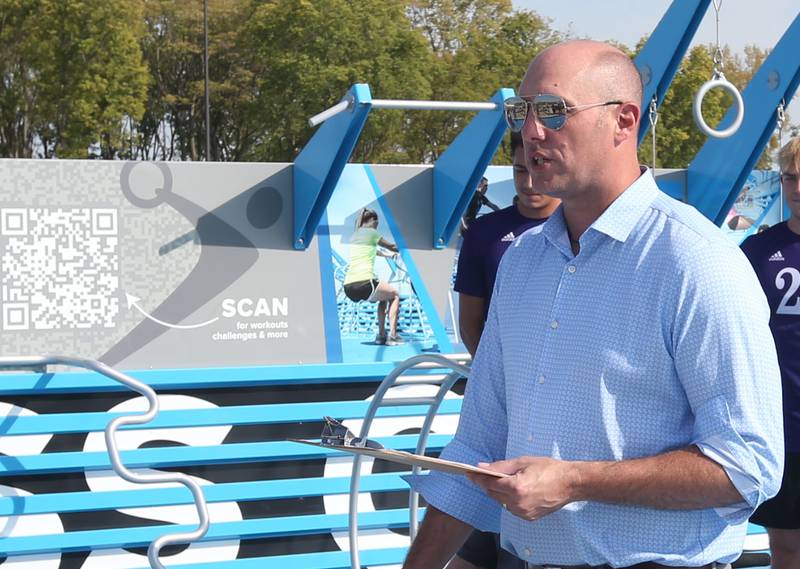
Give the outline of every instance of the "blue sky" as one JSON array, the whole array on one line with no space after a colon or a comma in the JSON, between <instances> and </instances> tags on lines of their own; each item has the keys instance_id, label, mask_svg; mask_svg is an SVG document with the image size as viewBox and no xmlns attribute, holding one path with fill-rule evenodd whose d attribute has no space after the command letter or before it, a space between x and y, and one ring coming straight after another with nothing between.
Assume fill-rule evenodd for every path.
<instances>
[{"instance_id":1,"label":"blue sky","mask_svg":"<svg viewBox=\"0 0 800 569\"><path fill-rule=\"evenodd\" d=\"M511 0L515 9L529 9L552 21L551 26L558 30L602 40L609 39L620 41L632 47L641 37L654 29L670 4L672 0L561 0ZM739 53L746 44L754 44L764 48L773 46L779 39L792 20L800 14L800 2L796 0L761 0L757 3L750 0L724 0L721 5L720 18L720 40ZM713 43L715 39L715 13L712 1L695 37L695 43Z\"/></svg>"},{"instance_id":2,"label":"blue sky","mask_svg":"<svg viewBox=\"0 0 800 569\"><path fill-rule=\"evenodd\" d=\"M532 10L551 21L551 27L562 32L569 32L578 37L588 37L600 40L612 39L633 47L640 37L654 30L672 0L512 0L514 8ZM744 45L753 44L763 48L771 48L777 42L793 20L800 15L800 1L796 0L722 0L720 14L720 42L729 45L735 52L742 53ZM694 39L694 43L715 43L715 11L712 1ZM796 96L789 110L794 125L800 122L800 99Z\"/></svg>"}]
</instances>

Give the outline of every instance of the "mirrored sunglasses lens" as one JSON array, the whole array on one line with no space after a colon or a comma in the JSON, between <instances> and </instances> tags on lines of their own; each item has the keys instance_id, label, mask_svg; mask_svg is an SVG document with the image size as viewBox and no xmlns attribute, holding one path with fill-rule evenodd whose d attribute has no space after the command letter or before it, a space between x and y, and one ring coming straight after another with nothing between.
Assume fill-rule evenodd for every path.
<instances>
[{"instance_id":1,"label":"mirrored sunglasses lens","mask_svg":"<svg viewBox=\"0 0 800 569\"><path fill-rule=\"evenodd\" d=\"M504 103L504 110L505 118L509 128L515 132L521 131L524 125L527 115L528 103L519 97L513 97L508 99Z\"/></svg>"},{"instance_id":2,"label":"mirrored sunglasses lens","mask_svg":"<svg viewBox=\"0 0 800 569\"><path fill-rule=\"evenodd\" d=\"M551 130L557 130L563 127L566 121L566 105L563 99L549 96L542 96L534 100L532 104L537 118L542 125Z\"/></svg>"}]
</instances>

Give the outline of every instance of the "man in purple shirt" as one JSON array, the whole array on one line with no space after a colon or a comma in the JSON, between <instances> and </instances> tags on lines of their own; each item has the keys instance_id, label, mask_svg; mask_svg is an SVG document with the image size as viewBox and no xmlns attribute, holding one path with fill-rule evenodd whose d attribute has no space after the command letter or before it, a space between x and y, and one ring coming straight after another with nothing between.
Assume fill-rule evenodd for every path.
<instances>
[{"instance_id":1,"label":"man in purple shirt","mask_svg":"<svg viewBox=\"0 0 800 569\"><path fill-rule=\"evenodd\" d=\"M459 294L459 328L464 344L473 356L476 351L489 305L499 264L503 254L516 237L528 230L542 224L553 213L560 203L558 199L535 192L526 166L520 133L512 133L511 140L514 180L516 196L512 205L499 211L484 215L476 219L465 234L459 256L457 273L454 288Z\"/></svg>"},{"instance_id":2,"label":"man in purple shirt","mask_svg":"<svg viewBox=\"0 0 800 569\"><path fill-rule=\"evenodd\" d=\"M506 250L516 237L528 230L541 225L559 206L560 200L534 191L527 167L520 133L511 132L514 182L516 196L512 205L506 208L480 217L471 222L465 235L459 256L457 273L454 288L459 294L459 327L462 339L469 352L474 357L483 329L500 261ZM498 555L508 554L500 548L498 534L475 530L449 565L447 569L495 569L498 564Z\"/></svg>"},{"instance_id":3,"label":"man in purple shirt","mask_svg":"<svg viewBox=\"0 0 800 569\"><path fill-rule=\"evenodd\" d=\"M770 327L775 341L782 378L784 426L786 457L784 475L779 493L760 507L751 518L752 522L765 526L769 535L773 569L800 568L800 294L800 198L800 137L793 139L780 150L779 159L783 192L791 212L789 220L750 237L743 242L742 249L752 264L768 299L771 310Z\"/></svg>"}]
</instances>

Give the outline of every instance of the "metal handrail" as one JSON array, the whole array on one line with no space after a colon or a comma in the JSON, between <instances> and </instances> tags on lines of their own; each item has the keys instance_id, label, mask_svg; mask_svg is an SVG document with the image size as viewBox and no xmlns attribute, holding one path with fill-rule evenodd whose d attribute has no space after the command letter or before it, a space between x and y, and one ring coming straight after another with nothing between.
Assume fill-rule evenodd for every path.
<instances>
[{"instance_id":1,"label":"metal handrail","mask_svg":"<svg viewBox=\"0 0 800 569\"><path fill-rule=\"evenodd\" d=\"M108 424L104 432L104 436L112 468L120 477L132 483L145 484L172 482L183 484L192 492L199 517L198 527L193 531L162 535L152 542L148 549L148 562L153 569L166 569L159 559L160 550L166 546L179 543L189 543L199 540L207 533L209 526L209 518L207 504L200 485L187 475L180 473L141 474L128 470L122 462L115 438L116 432L122 426L144 424L154 419L159 410L159 401L155 392L151 387L96 360L58 355L0 357L0 370L26 369L44 373L48 365L63 365L91 370L117 381L144 396L149 404L149 409L143 414L117 417Z\"/></svg>"},{"instance_id":2,"label":"metal handrail","mask_svg":"<svg viewBox=\"0 0 800 569\"><path fill-rule=\"evenodd\" d=\"M399 406L429 404L429 408L420 431L416 449L417 454L424 453L433 420L445 395L459 378L469 376L470 367L457 361L469 359L469 355L459 355L421 354L407 359L402 362L387 375L377 389L363 420L360 437L367 438L373 420L379 408L384 405ZM453 370L444 376L430 377L426 384L440 385L436 395L432 397L404 397L394 398L384 403L384 397L390 388L399 384L398 380L403 373L414 368L424 368L428 369L437 367ZM356 455L353 460L349 501L349 540L351 569L361 568L358 545L358 498L360 486L361 455ZM409 515L410 537L412 542L416 534L418 525L418 493L412 489L409 495ZM415 475L421 471L418 466L414 466L411 473Z\"/></svg>"}]
</instances>

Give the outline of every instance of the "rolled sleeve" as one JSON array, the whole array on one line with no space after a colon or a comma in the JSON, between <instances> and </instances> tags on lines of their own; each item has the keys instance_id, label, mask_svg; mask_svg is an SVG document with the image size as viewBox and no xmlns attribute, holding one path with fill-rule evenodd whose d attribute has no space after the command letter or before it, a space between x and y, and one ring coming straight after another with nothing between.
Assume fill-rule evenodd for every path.
<instances>
[{"instance_id":1,"label":"rolled sleeve","mask_svg":"<svg viewBox=\"0 0 800 569\"><path fill-rule=\"evenodd\" d=\"M778 489L773 482L772 471L783 472L783 455L754 450L754 446L764 445L764 441L748 443L734 428L729 409L724 399L718 397L704 405L699 411L696 418L696 445L703 454L723 467L729 479L743 499L740 503L714 509L729 524L734 525L745 521L759 505L776 493ZM759 454L773 457L774 461L764 469L759 463Z\"/></svg>"},{"instance_id":2,"label":"rolled sleeve","mask_svg":"<svg viewBox=\"0 0 800 569\"><path fill-rule=\"evenodd\" d=\"M743 500L739 503L715 509L728 524L743 523L759 505L776 494L781 484L784 454L783 422L774 418L783 416L780 375L773 339L769 327L769 308L757 279L745 257L739 250L731 247L727 255L705 256L697 251L691 252L684 282L688 284L678 297L676 333L674 337L675 365L694 415L693 442L702 453L722 466Z\"/></svg>"}]
</instances>

